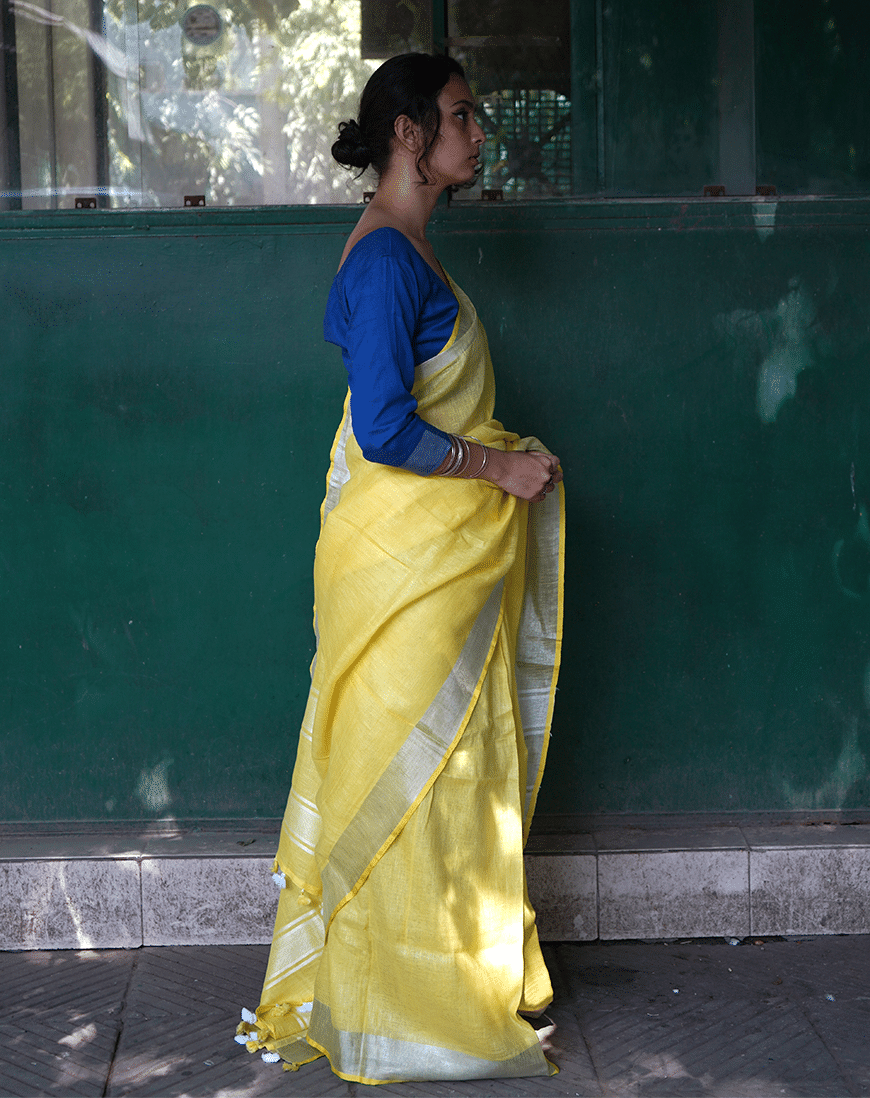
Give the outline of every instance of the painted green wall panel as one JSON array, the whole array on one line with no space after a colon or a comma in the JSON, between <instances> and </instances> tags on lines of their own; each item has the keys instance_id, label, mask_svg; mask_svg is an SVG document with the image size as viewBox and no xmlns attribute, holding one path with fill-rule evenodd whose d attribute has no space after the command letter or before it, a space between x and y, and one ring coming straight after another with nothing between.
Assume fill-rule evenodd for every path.
<instances>
[{"instance_id":1,"label":"painted green wall panel","mask_svg":"<svg viewBox=\"0 0 870 1098\"><path fill-rule=\"evenodd\" d=\"M133 239L15 242L5 254L7 325L27 335L16 354L3 356L18 398L7 402L3 437L4 623L8 777L17 774L4 814L46 817L161 814L274 815L281 812L269 783L287 785L312 646L310 565L326 458L343 392L339 371L314 322L331 275L320 237L270 239L166 240L139 235Z\"/></svg>"},{"instance_id":2,"label":"painted green wall panel","mask_svg":"<svg viewBox=\"0 0 870 1098\"><path fill-rule=\"evenodd\" d=\"M867 804L867 528L868 329L858 301L867 276L867 230L790 230L658 231L638 233L593 232L490 241L492 296L477 295L484 316L506 318L492 333L494 358L515 365L501 385L502 413L525 430L533 424L568 461L571 549L566 650L552 768L540 801L542 811L664 811L859 807ZM842 542L840 581L831 563Z\"/></svg>"},{"instance_id":3,"label":"painted green wall panel","mask_svg":"<svg viewBox=\"0 0 870 1098\"><path fill-rule=\"evenodd\" d=\"M474 299L488 330L499 386L499 415L513 430L537 434L564 458L569 512L565 654L542 811L562 813L847 808L867 806L870 592L868 328L863 305L870 287L870 206L832 201L809 203L603 203L439 212L431 234L446 267ZM287 792L311 654L311 561L328 450L344 391L340 359L319 337L324 298L354 211L270 211L133 216L8 217L0 228L0 270L5 308L0 453L0 680L3 684L0 815L9 819L279 815Z\"/></svg>"}]
</instances>

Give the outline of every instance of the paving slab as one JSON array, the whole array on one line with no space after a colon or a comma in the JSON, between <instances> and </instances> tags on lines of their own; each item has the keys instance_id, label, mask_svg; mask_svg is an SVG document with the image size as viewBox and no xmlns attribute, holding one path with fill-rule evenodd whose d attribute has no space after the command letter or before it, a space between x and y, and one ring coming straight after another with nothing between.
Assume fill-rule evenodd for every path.
<instances>
[{"instance_id":1,"label":"paving slab","mask_svg":"<svg viewBox=\"0 0 870 1098\"><path fill-rule=\"evenodd\" d=\"M870 976L870 940L864 935L799 942L749 940L735 947L723 941L689 941L650 945L615 942L576 947L570 942L557 947L559 969L568 984L561 1004L574 1010L606 1093L629 1096L711 1095L720 1098L795 1098L870 1094L870 1012L865 1010ZM833 1009L839 1003L848 1024L840 1029Z\"/></svg>"},{"instance_id":2,"label":"paving slab","mask_svg":"<svg viewBox=\"0 0 870 1098\"><path fill-rule=\"evenodd\" d=\"M0 1096L102 1095L122 1023L124 998L138 950L108 950L93 953L58 951L13 953L0 953L0 985L4 992L5 1011L0 1030Z\"/></svg>"},{"instance_id":3,"label":"paving slab","mask_svg":"<svg viewBox=\"0 0 870 1098\"><path fill-rule=\"evenodd\" d=\"M253 1057L232 1040L240 1007L257 1001L268 949L264 945L147 947L133 950L0 952L0 981L8 1007L0 1026L0 1098L34 1098L77 1095L235 1098L388 1095L413 1098L576 1096L582 1098L870 1098L870 936L849 935L793 940L747 939L734 946L721 939L660 942L568 942L544 947L556 994L551 1013L558 1025L553 1056L562 1071L551 1078L368 1086L340 1081L323 1058L292 1073Z\"/></svg>"}]
</instances>

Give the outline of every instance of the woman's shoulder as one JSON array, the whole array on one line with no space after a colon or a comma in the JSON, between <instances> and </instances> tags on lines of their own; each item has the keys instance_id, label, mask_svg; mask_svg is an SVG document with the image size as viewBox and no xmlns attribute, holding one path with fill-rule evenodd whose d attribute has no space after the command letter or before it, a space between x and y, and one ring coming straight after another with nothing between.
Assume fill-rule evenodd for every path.
<instances>
[{"instance_id":1,"label":"woman's shoulder","mask_svg":"<svg viewBox=\"0 0 870 1098\"><path fill-rule=\"evenodd\" d=\"M418 311L431 292L430 280L427 275L428 268L411 243L400 231L391 227L383 227L371 230L353 244L334 278L327 301L325 324L327 330L345 325L350 314L363 307L383 310L398 299L408 302Z\"/></svg>"},{"instance_id":2,"label":"woman's shoulder","mask_svg":"<svg viewBox=\"0 0 870 1098\"><path fill-rule=\"evenodd\" d=\"M399 230L389 226L374 228L352 245L334 279L329 296L328 311L353 308L360 299L379 301L383 304L398 297L411 302L418 310L431 297L439 281L408 238Z\"/></svg>"},{"instance_id":3,"label":"woman's shoulder","mask_svg":"<svg viewBox=\"0 0 870 1098\"><path fill-rule=\"evenodd\" d=\"M369 267L379 259L391 259L401 263L411 263L415 268L420 264L427 266L409 239L399 230L391 226L381 226L368 231L353 244L344 259L338 273L347 276Z\"/></svg>"}]
</instances>

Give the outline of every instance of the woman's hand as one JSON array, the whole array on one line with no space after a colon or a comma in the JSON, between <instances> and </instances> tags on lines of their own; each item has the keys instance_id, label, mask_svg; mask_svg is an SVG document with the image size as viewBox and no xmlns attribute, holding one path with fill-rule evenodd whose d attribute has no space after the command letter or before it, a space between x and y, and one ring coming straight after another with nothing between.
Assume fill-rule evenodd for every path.
<instances>
[{"instance_id":1,"label":"woman's hand","mask_svg":"<svg viewBox=\"0 0 870 1098\"><path fill-rule=\"evenodd\" d=\"M506 452L488 448L488 460L482 478L513 495L532 502L542 501L564 477L557 456L537 451L512 451Z\"/></svg>"}]
</instances>

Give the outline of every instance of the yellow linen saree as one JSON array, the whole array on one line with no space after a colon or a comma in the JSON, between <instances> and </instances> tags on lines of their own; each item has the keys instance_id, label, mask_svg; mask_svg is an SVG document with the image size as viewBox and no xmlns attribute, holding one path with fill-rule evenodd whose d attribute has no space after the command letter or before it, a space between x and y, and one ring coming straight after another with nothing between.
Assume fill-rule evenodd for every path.
<instances>
[{"instance_id":1,"label":"yellow linen saree","mask_svg":"<svg viewBox=\"0 0 870 1098\"><path fill-rule=\"evenodd\" d=\"M538 1012L553 998L525 885L523 851L545 761L561 642L563 541L563 487L531 506L483 481L429 478L366 461L353 436L348 403L333 449L315 562L317 653L274 873L282 888L261 1003L255 1014L245 1010L236 1039L293 1069L325 1053L338 1076L363 1083L552 1075L532 1027L517 1011ZM493 420L494 382L485 334L467 297L451 282L460 306L454 332L444 351L417 367L413 392L422 417L436 426L498 448L544 449L535 438L520 439Z\"/></svg>"}]
</instances>

